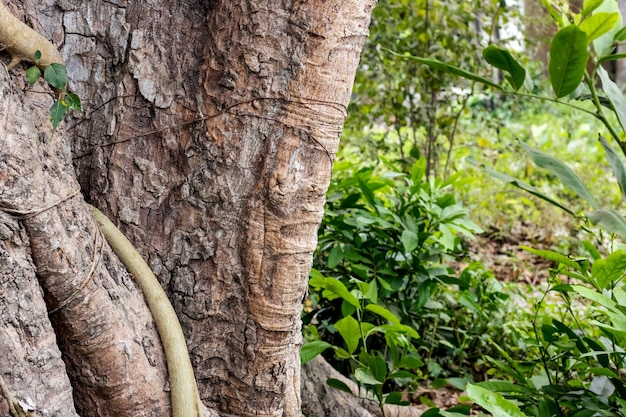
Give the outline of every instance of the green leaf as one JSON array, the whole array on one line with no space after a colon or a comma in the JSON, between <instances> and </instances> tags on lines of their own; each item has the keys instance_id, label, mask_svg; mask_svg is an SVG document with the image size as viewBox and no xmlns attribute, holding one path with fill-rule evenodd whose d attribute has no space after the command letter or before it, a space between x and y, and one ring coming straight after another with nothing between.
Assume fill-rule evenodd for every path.
<instances>
[{"instance_id":1,"label":"green leaf","mask_svg":"<svg viewBox=\"0 0 626 417\"><path fill-rule=\"evenodd\" d=\"M462 77L469 80L478 82L484 85L500 90L502 90L501 86L488 79L449 64L447 64L436 59L418 57L407 54L399 54L393 51L383 48L387 51L393 54L428 66L434 69Z\"/></svg>"},{"instance_id":2,"label":"green leaf","mask_svg":"<svg viewBox=\"0 0 626 417\"><path fill-rule=\"evenodd\" d=\"M391 323L398 325L400 324L400 320L397 316L387 309L381 306L374 304L368 304L364 309L374 313L386 319Z\"/></svg>"},{"instance_id":3,"label":"green leaf","mask_svg":"<svg viewBox=\"0 0 626 417\"><path fill-rule=\"evenodd\" d=\"M522 65L517 61L509 51L492 45L491 45L483 50L483 58L491 65L508 73L506 77L507 80L516 91L520 89L524 84L526 77L526 71Z\"/></svg>"},{"instance_id":4,"label":"green leaf","mask_svg":"<svg viewBox=\"0 0 626 417\"><path fill-rule=\"evenodd\" d=\"M401 239L405 252L411 252L417 248L419 243L418 237L416 233L412 231L407 229L402 232Z\"/></svg>"},{"instance_id":5,"label":"green leaf","mask_svg":"<svg viewBox=\"0 0 626 417\"><path fill-rule=\"evenodd\" d=\"M601 12L612 13L618 13L618 20L610 30L605 35L601 36L593 41L594 49L597 57L602 57L611 54L614 49L614 41L615 35L619 32L622 27L622 20L620 10L617 1L613 0L604 0L601 5L598 6L595 11L596 14Z\"/></svg>"},{"instance_id":6,"label":"green leaf","mask_svg":"<svg viewBox=\"0 0 626 417\"><path fill-rule=\"evenodd\" d=\"M557 98L565 96L576 90L583 79L584 73L589 56L587 48L587 37L586 33L576 26L571 25L559 30L553 39L550 50L549 75L553 90Z\"/></svg>"},{"instance_id":7,"label":"green leaf","mask_svg":"<svg viewBox=\"0 0 626 417\"><path fill-rule=\"evenodd\" d=\"M301 364L306 363L314 358L323 352L323 351L332 346L332 345L326 342L317 340L319 341L313 341L306 344L301 348L300 357Z\"/></svg>"},{"instance_id":8,"label":"green leaf","mask_svg":"<svg viewBox=\"0 0 626 417\"><path fill-rule=\"evenodd\" d=\"M506 399L498 394L476 385L468 384L467 387L467 394L470 399L483 408L488 411L495 417L526 417L515 403Z\"/></svg>"},{"instance_id":9,"label":"green leaf","mask_svg":"<svg viewBox=\"0 0 626 417\"><path fill-rule=\"evenodd\" d=\"M336 322L334 326L339 332L343 339L347 347L347 351L351 354L355 352L358 346L361 336L359 325L357 321L351 316L347 316Z\"/></svg>"},{"instance_id":10,"label":"green leaf","mask_svg":"<svg viewBox=\"0 0 626 417\"><path fill-rule=\"evenodd\" d=\"M607 231L619 235L622 239L626 240L626 219L619 213L611 209L601 209L586 214L593 224L598 224L603 227Z\"/></svg>"},{"instance_id":11,"label":"green leaf","mask_svg":"<svg viewBox=\"0 0 626 417\"><path fill-rule=\"evenodd\" d=\"M612 283L613 283L622 277L626 271L626 252L622 250L619 250L612 253L604 259L599 259L595 261L592 267L592 277L597 288L600 290L606 289Z\"/></svg>"},{"instance_id":12,"label":"green leaf","mask_svg":"<svg viewBox=\"0 0 626 417\"><path fill-rule=\"evenodd\" d=\"M555 206L563 210L576 218L576 213L556 200L553 199L532 186L523 181L510 176L506 174L495 171L481 164L472 156L465 159L469 163L473 165L478 166L484 170L489 175L501 181L511 184Z\"/></svg>"},{"instance_id":13,"label":"green leaf","mask_svg":"<svg viewBox=\"0 0 626 417\"><path fill-rule=\"evenodd\" d=\"M623 130L626 132L626 100L621 90L616 83L611 80L606 70L602 66L598 66L597 72L601 80L603 89L610 101L613 109Z\"/></svg>"},{"instance_id":14,"label":"green leaf","mask_svg":"<svg viewBox=\"0 0 626 417\"><path fill-rule=\"evenodd\" d=\"M620 17L619 13L611 13L599 12L585 19L579 26L587 35L587 42L590 43L612 29L618 21Z\"/></svg>"},{"instance_id":15,"label":"green leaf","mask_svg":"<svg viewBox=\"0 0 626 417\"><path fill-rule=\"evenodd\" d=\"M330 378L326 380L326 384L332 387L348 393L352 394L352 391L347 384L342 381L332 378Z\"/></svg>"},{"instance_id":16,"label":"green leaf","mask_svg":"<svg viewBox=\"0 0 626 417\"><path fill-rule=\"evenodd\" d=\"M552 156L538 150L530 147L522 142L520 142L521 147L528 153L536 164L541 167L549 170L561 180L569 189L588 202L594 209L598 208L598 204L594 197L590 193L587 188L577 175L566 165Z\"/></svg>"},{"instance_id":17,"label":"green leaf","mask_svg":"<svg viewBox=\"0 0 626 417\"><path fill-rule=\"evenodd\" d=\"M67 111L67 107L58 100L53 103L50 109L50 118L53 128L53 132L55 131L59 124L63 119Z\"/></svg>"},{"instance_id":18,"label":"green leaf","mask_svg":"<svg viewBox=\"0 0 626 417\"><path fill-rule=\"evenodd\" d=\"M354 375L355 379L361 383L368 385L382 385L384 381L379 381L375 378L370 369L356 368Z\"/></svg>"},{"instance_id":19,"label":"green leaf","mask_svg":"<svg viewBox=\"0 0 626 417\"><path fill-rule=\"evenodd\" d=\"M568 266L578 271L583 272L580 264L574 260L566 256L554 251L546 250L540 250L521 245L520 248L543 258L551 261L557 263Z\"/></svg>"},{"instance_id":20,"label":"green leaf","mask_svg":"<svg viewBox=\"0 0 626 417\"><path fill-rule=\"evenodd\" d=\"M327 290L333 293L341 298L351 304L358 309L360 309L360 305L356 297L348 291L344 284L340 281L336 279L332 278L325 278L323 287Z\"/></svg>"},{"instance_id":21,"label":"green leaf","mask_svg":"<svg viewBox=\"0 0 626 417\"><path fill-rule=\"evenodd\" d=\"M385 400L384 398L384 403L389 404L393 404L405 406L410 404L408 401L402 400L402 394L399 392L395 391L386 395Z\"/></svg>"},{"instance_id":22,"label":"green leaf","mask_svg":"<svg viewBox=\"0 0 626 417\"><path fill-rule=\"evenodd\" d=\"M39 68L35 66L29 68L26 72L26 78L30 87L31 87L37 82L41 75L41 72Z\"/></svg>"},{"instance_id":23,"label":"green leaf","mask_svg":"<svg viewBox=\"0 0 626 417\"><path fill-rule=\"evenodd\" d=\"M581 13L583 17L587 16L590 14L598 7L602 4L604 0L585 0L583 4L583 9Z\"/></svg>"},{"instance_id":24,"label":"green leaf","mask_svg":"<svg viewBox=\"0 0 626 417\"><path fill-rule=\"evenodd\" d=\"M622 27L614 36L614 42L620 42L626 39L626 27Z\"/></svg>"},{"instance_id":25,"label":"green leaf","mask_svg":"<svg viewBox=\"0 0 626 417\"><path fill-rule=\"evenodd\" d=\"M54 63L45 68L44 73L44 77L47 82L53 87L61 90L65 89L67 82L67 70L65 66L57 63Z\"/></svg>"},{"instance_id":26,"label":"green leaf","mask_svg":"<svg viewBox=\"0 0 626 417\"><path fill-rule=\"evenodd\" d=\"M614 175L616 179L621 190L623 200L626 196L626 168L623 163L620 155L616 153L613 149L604 138L600 134L599 140L605 152L607 161L608 161L612 169Z\"/></svg>"},{"instance_id":27,"label":"green leaf","mask_svg":"<svg viewBox=\"0 0 626 417\"><path fill-rule=\"evenodd\" d=\"M343 253L342 249L340 245L335 245L331 250L328 257L328 267L332 269L333 268L334 268L340 263L343 258Z\"/></svg>"},{"instance_id":28,"label":"green leaf","mask_svg":"<svg viewBox=\"0 0 626 417\"><path fill-rule=\"evenodd\" d=\"M67 105L69 109L77 111L82 112L81 102L79 97L76 93L71 93L66 96L65 100Z\"/></svg>"},{"instance_id":29,"label":"green leaf","mask_svg":"<svg viewBox=\"0 0 626 417\"><path fill-rule=\"evenodd\" d=\"M37 65L40 60L42 55L42 54L40 50L36 50L33 57L33 60Z\"/></svg>"},{"instance_id":30,"label":"green leaf","mask_svg":"<svg viewBox=\"0 0 626 417\"><path fill-rule=\"evenodd\" d=\"M594 290L589 288L582 285L572 285L571 288L576 292L582 296L610 310L619 311L617 303L608 297Z\"/></svg>"}]
</instances>

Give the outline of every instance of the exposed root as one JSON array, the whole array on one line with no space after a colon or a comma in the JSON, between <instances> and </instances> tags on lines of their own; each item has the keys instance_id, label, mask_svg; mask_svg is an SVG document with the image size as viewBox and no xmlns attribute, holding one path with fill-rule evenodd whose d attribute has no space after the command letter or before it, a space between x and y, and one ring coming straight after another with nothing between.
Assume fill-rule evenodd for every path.
<instances>
[{"instance_id":1,"label":"exposed root","mask_svg":"<svg viewBox=\"0 0 626 417\"><path fill-rule=\"evenodd\" d=\"M41 58L37 64L40 68L44 68L53 63L64 64L63 58L57 48L48 40L21 21L11 14L2 1L0 0L0 44L11 56L11 60L7 66L9 70L23 61L34 62L33 58L38 49L41 53Z\"/></svg>"}]
</instances>

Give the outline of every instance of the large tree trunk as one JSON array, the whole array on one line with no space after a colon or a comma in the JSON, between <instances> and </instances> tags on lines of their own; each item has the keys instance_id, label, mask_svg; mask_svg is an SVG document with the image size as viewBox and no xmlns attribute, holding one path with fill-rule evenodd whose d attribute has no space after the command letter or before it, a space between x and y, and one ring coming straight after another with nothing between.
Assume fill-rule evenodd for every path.
<instances>
[{"instance_id":1,"label":"large tree trunk","mask_svg":"<svg viewBox=\"0 0 626 417\"><path fill-rule=\"evenodd\" d=\"M373 0L291 1L80 1L14 1L10 9L60 47L69 72L70 88L82 98L86 116L70 121L52 136L47 115L52 97L23 88L25 64L0 74L0 279L0 339L0 371L15 399L31 399L42 415L75 416L73 403L81 416L167 416L169 403L166 369L159 339L140 291L103 240L83 201L91 202L113 219L145 258L167 292L182 324L203 403L223 416L300 416L300 312L326 191L363 40L367 32ZM47 314L34 276L38 277L47 305ZM41 82L33 90L49 91ZM59 345L66 367L59 362Z\"/></svg>"}]
</instances>

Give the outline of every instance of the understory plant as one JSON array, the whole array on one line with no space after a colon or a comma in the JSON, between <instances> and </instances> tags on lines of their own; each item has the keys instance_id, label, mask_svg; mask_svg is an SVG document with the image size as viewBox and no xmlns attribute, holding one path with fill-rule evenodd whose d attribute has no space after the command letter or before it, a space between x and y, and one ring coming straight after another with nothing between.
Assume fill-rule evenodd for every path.
<instances>
[{"instance_id":1,"label":"understory plant","mask_svg":"<svg viewBox=\"0 0 626 417\"><path fill-rule=\"evenodd\" d=\"M563 300L567 314L557 317L537 314L525 343L527 358L522 362L509 357L503 348L500 360L494 360L494 372L502 379L475 384L468 384L467 391L470 398L495 416L563 416L626 416L626 388L624 384L626 337L626 288L623 281L626 270L626 252L619 250L619 245L604 246L607 233L610 241L617 236L626 240L626 220L620 211L612 207L603 207L569 166L548 154L520 142L521 147L537 166L547 170L562 182L566 188L585 202L592 210L585 212L575 210L561 200L548 195L524 181L483 167L491 175L515 186L567 212L578 220L583 230L595 237L595 244L584 241L585 256L569 257L550 251L528 250L554 262L548 294L556 293ZM407 57L429 66L488 86L503 93L552 102L571 107L600 121L607 131L597 135L614 177L622 192L626 195L626 169L622 155L615 151L606 136L626 155L626 101L620 88L610 78L602 64L624 58L626 54L614 53L615 47L626 40L626 30L616 0L585 0L581 12L574 12L567 2L542 1L559 28L551 43L549 70L550 83L554 96L536 95L525 69L511 52L495 45L488 46L483 52L484 60L503 72L508 87L442 62L411 56ZM587 305L591 311L581 319L575 310ZM584 106L570 100L589 102L591 106Z\"/></svg>"},{"instance_id":2,"label":"understory plant","mask_svg":"<svg viewBox=\"0 0 626 417\"><path fill-rule=\"evenodd\" d=\"M349 163L336 163L334 179L329 190L326 214L319 232L319 243L310 280L310 303L304 316L306 344L302 350L302 361L306 362L322 352L334 366L358 384L361 394L380 403L407 404L400 391L423 380L456 376L468 365L476 362L490 345L486 333L503 324L507 296L493 276L478 261L456 269L450 267L455 260L465 255L464 239L471 239L482 230L469 219L467 211L457 203L452 193L453 186L461 186L460 175L454 175L445 181L433 178L425 180L426 160L422 158L414 164L410 175L398 172L390 164L381 169L366 168L356 169ZM329 380L331 386L350 391L341 381Z\"/></svg>"}]
</instances>

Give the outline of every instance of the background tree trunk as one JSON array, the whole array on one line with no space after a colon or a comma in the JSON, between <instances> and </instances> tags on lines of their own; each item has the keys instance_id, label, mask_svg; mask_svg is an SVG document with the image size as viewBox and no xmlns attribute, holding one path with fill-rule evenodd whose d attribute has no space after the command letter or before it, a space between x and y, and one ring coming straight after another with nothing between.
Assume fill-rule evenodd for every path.
<instances>
[{"instance_id":1,"label":"background tree trunk","mask_svg":"<svg viewBox=\"0 0 626 417\"><path fill-rule=\"evenodd\" d=\"M183 326L203 401L224 416L300 416L300 311L331 170L362 45L374 0L292 1L206 1L196 0L136 2L22 1L10 9L60 47L69 71L70 89L80 95L87 115L68 123L52 136L47 122L50 96L23 90L23 64L3 77L0 117L4 125L0 145L0 205L6 214L0 224L0 260L6 251L12 261L2 265L2 283L42 299L33 281L35 272L44 291L50 314L74 390L74 400L81 415L164 415L169 406L164 361L159 342L140 292L101 239L78 191L117 223L146 259L168 293ZM19 385L12 365L1 368L10 388L21 398L32 398L39 410L58 403L58 415L74 415L68 383L41 300L33 305L33 316L2 316L5 329L12 320L42 329L36 342L49 344L52 376L37 375L44 381L64 381L40 396ZM1 294L3 307L11 297L8 290ZM15 274L16 265L26 265L21 274ZM34 90L47 91L41 83Z\"/></svg>"}]
</instances>

